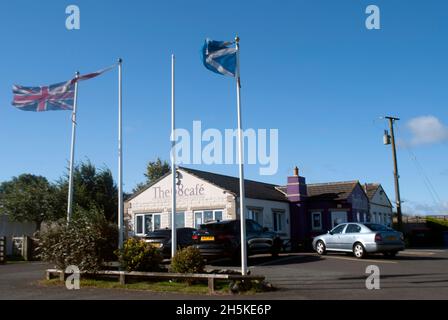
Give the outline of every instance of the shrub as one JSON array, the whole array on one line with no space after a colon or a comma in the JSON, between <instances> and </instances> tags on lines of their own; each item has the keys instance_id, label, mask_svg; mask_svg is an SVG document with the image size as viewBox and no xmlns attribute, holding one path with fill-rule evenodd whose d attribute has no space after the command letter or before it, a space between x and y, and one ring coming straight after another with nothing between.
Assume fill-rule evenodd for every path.
<instances>
[{"instance_id":1,"label":"shrub","mask_svg":"<svg viewBox=\"0 0 448 320\"><path fill-rule=\"evenodd\" d=\"M60 269L64 269L70 265L75 265L82 271L91 272L95 272L100 269L104 261L109 261L115 259L114 251L118 243L118 231L115 225L109 223L100 211L92 209L88 211L79 210L74 216L69 225L62 221L50 227L39 235L39 257L44 261L53 263Z\"/></svg>"},{"instance_id":2,"label":"shrub","mask_svg":"<svg viewBox=\"0 0 448 320\"><path fill-rule=\"evenodd\" d=\"M119 261L122 267L129 271L156 271L160 270L160 265L163 259L163 258L158 249L141 240L130 238L125 242L122 250L120 251L117 250L116 253L119 258Z\"/></svg>"},{"instance_id":3,"label":"shrub","mask_svg":"<svg viewBox=\"0 0 448 320\"><path fill-rule=\"evenodd\" d=\"M183 249L179 250L173 258L171 264L171 271L178 273L200 273L204 272L205 265L205 261L201 255L199 249L192 247L188 247Z\"/></svg>"}]
</instances>

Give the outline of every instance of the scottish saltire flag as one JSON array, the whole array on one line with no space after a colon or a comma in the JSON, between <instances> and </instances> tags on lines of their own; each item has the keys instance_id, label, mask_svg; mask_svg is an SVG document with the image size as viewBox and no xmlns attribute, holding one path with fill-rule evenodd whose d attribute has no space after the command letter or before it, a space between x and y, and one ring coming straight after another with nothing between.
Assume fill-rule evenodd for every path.
<instances>
[{"instance_id":1,"label":"scottish saltire flag","mask_svg":"<svg viewBox=\"0 0 448 320\"><path fill-rule=\"evenodd\" d=\"M231 46L235 43L233 42L228 42L216 41L207 39L203 47L203 62L205 67L210 70L216 73L233 77L237 76L236 75L237 61L237 49Z\"/></svg>"},{"instance_id":2,"label":"scottish saltire flag","mask_svg":"<svg viewBox=\"0 0 448 320\"><path fill-rule=\"evenodd\" d=\"M73 110L75 86L76 82L92 79L114 68L116 64L96 72L83 75L65 82L47 86L33 87L28 87L17 85L13 85L13 94L14 96L12 104L14 106L21 110L28 111L42 112L42 111L65 110Z\"/></svg>"},{"instance_id":3,"label":"scottish saltire flag","mask_svg":"<svg viewBox=\"0 0 448 320\"><path fill-rule=\"evenodd\" d=\"M14 99L12 104L19 109L25 111L33 111L38 112L54 110L72 110L74 102L74 90L75 84L69 81L48 86L32 87L27 87L16 85L13 86Z\"/></svg>"}]
</instances>

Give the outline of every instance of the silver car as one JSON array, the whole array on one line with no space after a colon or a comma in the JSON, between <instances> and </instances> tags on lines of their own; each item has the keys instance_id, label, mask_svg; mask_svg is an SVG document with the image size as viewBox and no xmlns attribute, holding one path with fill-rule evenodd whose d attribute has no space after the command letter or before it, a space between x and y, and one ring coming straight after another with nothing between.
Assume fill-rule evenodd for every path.
<instances>
[{"instance_id":1,"label":"silver car","mask_svg":"<svg viewBox=\"0 0 448 320\"><path fill-rule=\"evenodd\" d=\"M352 252L358 258L363 258L369 253L382 253L386 256L392 257L405 248L403 234L388 227L380 224L370 223L344 223L337 226L326 234L315 237L312 244L315 251L320 255L324 255L327 251L346 252Z\"/></svg>"}]
</instances>

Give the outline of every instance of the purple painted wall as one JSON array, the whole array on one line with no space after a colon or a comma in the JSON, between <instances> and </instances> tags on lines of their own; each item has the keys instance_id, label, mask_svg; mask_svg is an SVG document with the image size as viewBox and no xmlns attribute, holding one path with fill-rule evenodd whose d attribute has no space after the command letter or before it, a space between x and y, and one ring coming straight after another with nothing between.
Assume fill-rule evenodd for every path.
<instances>
[{"instance_id":1,"label":"purple painted wall","mask_svg":"<svg viewBox=\"0 0 448 320\"><path fill-rule=\"evenodd\" d=\"M288 177L287 192L287 196L290 201L291 229L291 240L294 248L309 246L313 237L325 233L332 228L331 211L347 211L347 222L357 221L358 212L362 221L364 221L364 214L368 217L368 211L369 205L367 196L362 187L358 184L354 189L351 195L345 200L323 200L309 199L307 193L306 181L304 177L296 176ZM313 230L312 225L312 212L321 212L322 220L322 230Z\"/></svg>"}]
</instances>

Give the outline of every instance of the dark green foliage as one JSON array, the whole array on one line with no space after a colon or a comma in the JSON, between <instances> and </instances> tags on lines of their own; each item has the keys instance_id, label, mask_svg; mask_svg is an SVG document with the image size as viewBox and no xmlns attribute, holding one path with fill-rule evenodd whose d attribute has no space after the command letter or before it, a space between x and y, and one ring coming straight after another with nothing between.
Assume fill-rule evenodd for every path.
<instances>
[{"instance_id":1,"label":"dark green foliage","mask_svg":"<svg viewBox=\"0 0 448 320\"><path fill-rule=\"evenodd\" d=\"M40 234L39 239L39 246L40 258L44 261L54 263L58 268L63 269L70 265L76 265L81 271L94 272L100 270L104 261L112 261L116 259L114 252L118 244L118 231L115 225L108 222L101 211L92 210L88 212L78 207L69 225L62 221L48 228L48 230Z\"/></svg>"},{"instance_id":2,"label":"dark green foliage","mask_svg":"<svg viewBox=\"0 0 448 320\"><path fill-rule=\"evenodd\" d=\"M122 250L120 251L117 250L116 253L119 259L121 266L128 271L159 271L163 258L158 249L141 240L130 238L125 242Z\"/></svg>"},{"instance_id":3,"label":"dark green foliage","mask_svg":"<svg viewBox=\"0 0 448 320\"><path fill-rule=\"evenodd\" d=\"M57 219L64 215L64 212L60 210L60 204L57 195L57 188L49 182L45 177L28 174L24 174L14 178L10 181L4 182L0 185L0 214L8 214L12 220L22 222L35 222L38 231L40 229L42 222Z\"/></svg>"},{"instance_id":4,"label":"dark green foliage","mask_svg":"<svg viewBox=\"0 0 448 320\"><path fill-rule=\"evenodd\" d=\"M117 221L117 215L118 191L113 179L111 171L107 168L99 170L89 161L87 161L75 166L73 178L74 180L74 205L88 211L91 210L101 210L109 221ZM59 188L59 196L60 202L66 205L67 204L68 182L69 178L68 174L58 182Z\"/></svg>"},{"instance_id":5,"label":"dark green foliage","mask_svg":"<svg viewBox=\"0 0 448 320\"><path fill-rule=\"evenodd\" d=\"M199 249L192 247L187 247L176 252L176 254L172 260L171 265L171 271L178 273L203 273L205 266L205 261L201 255Z\"/></svg>"}]
</instances>

